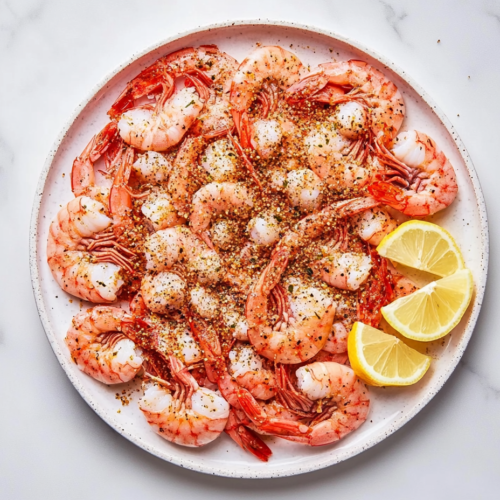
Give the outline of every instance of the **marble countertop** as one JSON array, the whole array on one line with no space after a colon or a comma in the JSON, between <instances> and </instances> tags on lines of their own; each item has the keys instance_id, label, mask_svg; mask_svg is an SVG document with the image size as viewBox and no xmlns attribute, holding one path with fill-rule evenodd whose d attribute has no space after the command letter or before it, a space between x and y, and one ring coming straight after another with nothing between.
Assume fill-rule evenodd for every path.
<instances>
[{"instance_id":1,"label":"marble countertop","mask_svg":"<svg viewBox=\"0 0 500 500\"><path fill-rule=\"evenodd\" d=\"M4 380L0 386L0 490L3 499L134 498L140 496L162 498L274 498L300 499L314 492L317 498L346 497L367 498L497 498L500 481L500 339L500 309L495 305L500 288L500 268L494 258L499 250L500 226L495 216L500 212L500 119L500 1L476 0L385 0L359 0L355 3L335 0L295 0L239 2L194 0L190 2L150 0L139 2L119 0L0 0L0 215L3 238L0 272L0 360ZM77 394L59 365L45 337L32 296L28 264L28 230L33 197L41 168L52 144L73 110L103 76L139 51L176 32L225 20L265 18L311 24L355 39L395 62L425 88L452 121L471 155L483 187L490 219L491 254L488 286L479 321L463 360L443 389L416 418L381 444L342 464L302 476L271 480L237 480L206 476L165 463L134 446L108 427Z\"/></svg>"}]
</instances>

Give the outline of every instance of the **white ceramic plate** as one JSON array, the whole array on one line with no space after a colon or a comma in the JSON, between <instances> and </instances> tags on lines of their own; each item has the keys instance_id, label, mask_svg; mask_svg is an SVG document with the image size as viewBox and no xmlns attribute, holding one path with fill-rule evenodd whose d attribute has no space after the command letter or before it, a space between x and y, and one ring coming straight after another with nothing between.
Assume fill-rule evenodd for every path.
<instances>
[{"instance_id":1,"label":"white ceramic plate","mask_svg":"<svg viewBox=\"0 0 500 500\"><path fill-rule=\"evenodd\" d=\"M473 330L480 309L486 281L488 253L488 233L485 205L477 177L465 148L451 125L423 91L402 71L357 43L327 32L305 26L258 20L214 25L173 37L132 58L97 86L75 112L57 140L44 166L34 202L31 231L31 269L33 286L39 312L48 338L59 361L77 390L93 409L115 430L134 443L160 458L190 469L222 476L256 478L275 477L299 474L329 466L351 457L376 444L401 427L420 411L440 389L453 371L462 356ZM460 193L453 205L433 218L454 235L475 278L476 291L473 303L460 324L442 341L431 347L436 358L426 376L417 385L407 388L371 389L372 403L368 420L362 427L335 445L317 448L311 448L280 440L271 440L270 444L274 454L269 463L262 463L243 451L225 435L200 450L172 445L154 433L137 407L138 391L134 391L131 403L125 407L114 397L117 392L138 388L137 384L108 387L95 381L78 370L71 361L63 340L71 319L79 310L90 306L64 293L55 282L46 263L46 244L49 225L61 206L71 199L70 173L73 160L83 149L92 136L107 122L106 111L128 81L159 57L184 47L206 44L215 44L241 61L257 43L281 45L296 53L303 62L312 66L331 60L362 59L384 72L402 91L408 111L402 129L414 128L424 131L436 140L456 169Z\"/></svg>"}]
</instances>

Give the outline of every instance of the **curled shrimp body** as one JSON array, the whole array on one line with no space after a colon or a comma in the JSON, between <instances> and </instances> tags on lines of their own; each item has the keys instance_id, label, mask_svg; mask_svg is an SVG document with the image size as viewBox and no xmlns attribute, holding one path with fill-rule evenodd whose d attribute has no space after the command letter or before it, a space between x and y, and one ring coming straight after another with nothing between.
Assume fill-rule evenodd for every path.
<instances>
[{"instance_id":1,"label":"curled shrimp body","mask_svg":"<svg viewBox=\"0 0 500 500\"><path fill-rule=\"evenodd\" d=\"M190 217L191 227L195 233L200 234L209 229L212 218L224 212L230 212L240 214L244 214L249 208L253 207L252 195L244 183L219 182L213 182L204 186L195 193L192 202L192 212Z\"/></svg>"},{"instance_id":2,"label":"curled shrimp body","mask_svg":"<svg viewBox=\"0 0 500 500\"><path fill-rule=\"evenodd\" d=\"M409 216L422 217L431 215L449 206L454 200L458 191L455 171L448 159L432 139L422 132L413 130L399 134L396 138L391 152L381 146L379 150L381 161L385 163L388 169L385 175L386 180L373 183L368 189L373 196L382 202Z\"/></svg>"},{"instance_id":3,"label":"curled shrimp body","mask_svg":"<svg viewBox=\"0 0 500 500\"><path fill-rule=\"evenodd\" d=\"M143 150L164 151L180 142L189 128L200 114L210 95L209 87L215 83L226 89L226 91L236 63L233 58L219 51L214 45L196 48L186 48L159 59L130 82L115 102L108 113L112 118L117 119L121 137L126 143ZM161 89L161 93L155 106L147 105L134 107L137 100L148 95L157 94ZM184 75L191 86L175 91L175 79Z\"/></svg>"},{"instance_id":4,"label":"curled shrimp body","mask_svg":"<svg viewBox=\"0 0 500 500\"><path fill-rule=\"evenodd\" d=\"M71 182L72 190L75 196L87 196L95 199L105 204L109 202L109 188L96 185L94 169L94 164L99 158L105 154L106 165L108 170L114 167L121 157L121 141L117 139L117 126L116 122L110 122L97 134L93 137L82 153L73 162L71 177Z\"/></svg>"},{"instance_id":5,"label":"curled shrimp body","mask_svg":"<svg viewBox=\"0 0 500 500\"><path fill-rule=\"evenodd\" d=\"M316 262L314 266L317 275L326 283L331 286L345 290L355 291L368 279L372 266L372 262L370 256L364 254L345 251L340 248L337 244L322 247L322 251L326 256Z\"/></svg>"},{"instance_id":6,"label":"curled shrimp body","mask_svg":"<svg viewBox=\"0 0 500 500\"><path fill-rule=\"evenodd\" d=\"M166 314L174 310L180 309L186 301L187 297L187 289L185 281L181 277L176 274L164 271L156 274L148 273L144 277L141 284L141 289L142 297L148 309L159 314Z\"/></svg>"},{"instance_id":7,"label":"curled shrimp body","mask_svg":"<svg viewBox=\"0 0 500 500\"><path fill-rule=\"evenodd\" d=\"M132 317L121 309L108 306L97 306L87 311L81 312L74 317L66 336L65 341L70 351L72 358L81 370L95 379L106 384L115 384L127 382L134 378L142 366L142 359L133 341L126 337L122 332L122 323L127 322L132 322Z\"/></svg>"},{"instance_id":8,"label":"curled shrimp body","mask_svg":"<svg viewBox=\"0 0 500 500\"><path fill-rule=\"evenodd\" d=\"M63 290L77 297L97 303L102 302L107 303L115 301L123 284L121 276L122 262L119 254L112 251L103 250L89 251L89 247L93 242L94 237L111 226L113 221L106 214L106 208L99 202L86 196L79 196L71 201L59 211L56 217L50 226L47 247L47 258L49 266L55 279Z\"/></svg>"},{"instance_id":9,"label":"curled shrimp body","mask_svg":"<svg viewBox=\"0 0 500 500\"><path fill-rule=\"evenodd\" d=\"M332 326L332 330L323 349L325 351L331 353L339 354L347 352L347 342L349 331L347 327L345 322L341 321L335 321Z\"/></svg>"},{"instance_id":10,"label":"curled shrimp body","mask_svg":"<svg viewBox=\"0 0 500 500\"><path fill-rule=\"evenodd\" d=\"M298 437L311 446L319 446L336 442L358 428L366 420L369 409L370 399L367 387L356 376L352 369L341 364L330 362L321 363L317 362L301 367L296 372L298 390L312 401L316 401L325 398L330 398L336 405L336 409L332 411L329 417L316 423L311 423L311 431L306 438Z\"/></svg>"},{"instance_id":11,"label":"curled shrimp body","mask_svg":"<svg viewBox=\"0 0 500 500\"><path fill-rule=\"evenodd\" d=\"M265 368L262 358L257 354L252 346L248 345L237 345L229 352L229 372L240 386L248 390L255 398L265 400L272 398L275 394L275 380L273 371Z\"/></svg>"},{"instance_id":12,"label":"curled shrimp body","mask_svg":"<svg viewBox=\"0 0 500 500\"><path fill-rule=\"evenodd\" d=\"M132 169L140 181L151 184L160 184L166 182L173 168L172 165L162 154L152 151L148 151L143 154L139 155L133 164Z\"/></svg>"},{"instance_id":13,"label":"curled shrimp body","mask_svg":"<svg viewBox=\"0 0 500 500\"><path fill-rule=\"evenodd\" d=\"M341 104L343 109L337 111L334 120L339 131L346 137L351 139L355 137L358 130L369 128L374 137L378 137L384 141L394 138L400 129L405 113L404 101L400 92L394 84L383 74L365 62L354 60L321 64L316 71L304 77L287 90L288 100L292 102L299 102L305 100L328 103L332 105ZM346 94L346 88L350 89Z\"/></svg>"},{"instance_id":14,"label":"curled shrimp body","mask_svg":"<svg viewBox=\"0 0 500 500\"><path fill-rule=\"evenodd\" d=\"M283 401L290 405L294 402L300 403L303 408L308 408L309 412L303 411L305 423L296 422L285 416L274 417L264 405L260 405L253 399L249 393L239 393L238 399L247 416L251 419L257 429L266 433L276 435L288 440L312 446L321 446L336 442L355 430L366 420L369 410L370 398L367 388L356 376L352 369L336 362L314 362L296 369L297 390L290 384L280 392ZM315 401L322 401L322 411L316 412L311 412Z\"/></svg>"},{"instance_id":15,"label":"curled shrimp body","mask_svg":"<svg viewBox=\"0 0 500 500\"><path fill-rule=\"evenodd\" d=\"M373 246L377 246L385 236L394 230L398 224L385 209L379 207L367 210L353 217L354 228L358 235L365 241Z\"/></svg>"},{"instance_id":16,"label":"curled shrimp body","mask_svg":"<svg viewBox=\"0 0 500 500\"><path fill-rule=\"evenodd\" d=\"M258 353L271 360L286 364L303 362L312 357L323 348L332 326L336 304L330 300L322 314L294 315L287 303L286 294L278 284L282 274L286 267L288 260L285 251L278 251L264 270L248 296L246 306L246 316L249 328L248 333L249 342L256 348ZM274 288L274 299L281 308L280 320L274 325L269 322L268 299Z\"/></svg>"},{"instance_id":17,"label":"curled shrimp body","mask_svg":"<svg viewBox=\"0 0 500 500\"><path fill-rule=\"evenodd\" d=\"M203 108L204 102L193 88L185 88L176 92L162 104L153 109L148 106L136 107L125 112L121 117L118 123L120 135L127 144L142 150L165 151L180 142Z\"/></svg>"},{"instance_id":18,"label":"curled shrimp body","mask_svg":"<svg viewBox=\"0 0 500 500\"><path fill-rule=\"evenodd\" d=\"M193 393L187 402L184 394L172 391L158 384L146 384L144 395L139 402L139 407L145 416L148 422L161 437L176 444L189 447L198 447L206 445L216 439L224 431L229 415L229 405L221 395L207 388L200 387L194 378L189 376L189 390Z\"/></svg>"},{"instance_id":19,"label":"curled shrimp body","mask_svg":"<svg viewBox=\"0 0 500 500\"><path fill-rule=\"evenodd\" d=\"M232 81L230 100L234 122L243 148L254 147L258 144L252 141L253 127L248 112L253 100L258 97L262 105L264 120L268 114L276 109L279 89L286 89L298 80L302 64L295 55L278 46L264 46L256 49L241 63ZM274 125L263 125L268 129Z\"/></svg>"},{"instance_id":20,"label":"curled shrimp body","mask_svg":"<svg viewBox=\"0 0 500 500\"><path fill-rule=\"evenodd\" d=\"M216 252L206 246L204 242L185 226L177 226L172 228L161 230L148 237L145 243L145 256L147 261L146 266L147 270L156 272L167 271L177 264L186 266L187 270L195 274L200 283L214 283L220 280L223 272L221 260Z\"/></svg>"},{"instance_id":21,"label":"curled shrimp body","mask_svg":"<svg viewBox=\"0 0 500 500\"><path fill-rule=\"evenodd\" d=\"M168 192L164 189L159 187L154 187L147 196L141 208L141 212L149 222L155 231L180 225L186 222L185 218L180 216L175 208L172 198Z\"/></svg>"}]
</instances>

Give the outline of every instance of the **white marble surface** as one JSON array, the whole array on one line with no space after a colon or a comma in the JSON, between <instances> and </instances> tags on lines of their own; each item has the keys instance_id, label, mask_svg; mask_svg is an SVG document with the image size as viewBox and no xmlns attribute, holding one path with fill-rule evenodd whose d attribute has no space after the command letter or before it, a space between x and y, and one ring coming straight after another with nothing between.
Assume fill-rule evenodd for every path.
<instances>
[{"instance_id":1,"label":"white marble surface","mask_svg":"<svg viewBox=\"0 0 500 500\"><path fill-rule=\"evenodd\" d=\"M3 374L0 390L0 490L2 499L119 498L192 496L198 498L300 498L313 494L322 499L337 496L364 498L497 498L500 484L500 337L497 333L500 317L496 295L500 290L499 266L495 262L500 236L496 213L500 211L499 181L500 47L500 2L471 0L340 1L299 0L237 2L221 1L148 1L0 0L0 213L3 236L0 272L0 364ZM491 258L488 288L480 319L463 361L441 392L415 419L383 443L357 457L329 469L288 479L255 481L215 478L184 470L154 458L123 439L96 416L70 385L50 348L39 321L31 291L28 264L28 229L32 200L41 166L56 136L72 111L98 81L132 54L176 32L223 20L267 18L315 25L354 38L391 59L416 79L436 100L458 130L473 159L483 187L490 216Z\"/></svg>"}]
</instances>

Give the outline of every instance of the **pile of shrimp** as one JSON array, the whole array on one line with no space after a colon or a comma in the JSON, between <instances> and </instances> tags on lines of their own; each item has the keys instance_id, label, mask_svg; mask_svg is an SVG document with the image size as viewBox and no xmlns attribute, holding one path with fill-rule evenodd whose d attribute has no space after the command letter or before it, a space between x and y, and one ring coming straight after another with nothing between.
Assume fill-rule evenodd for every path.
<instances>
[{"instance_id":1,"label":"pile of shrimp","mask_svg":"<svg viewBox=\"0 0 500 500\"><path fill-rule=\"evenodd\" d=\"M451 205L458 192L454 169L434 140L421 131L404 130L405 106L401 92L382 72L359 60L328 62L311 71L292 53L278 46L259 46L240 63L213 45L181 50L161 58L130 81L108 111L109 121L74 161L71 173L72 199L59 212L50 227L47 250L50 269L61 288L69 294L97 305L75 316L65 338L72 359L82 371L104 384L118 384L141 378L144 392L138 407L150 425L163 438L178 445L197 447L210 443L225 432L242 448L265 462L272 456L265 435L311 446L331 445L364 424L370 408L370 392L349 366L347 338L355 320L379 327L381 307L417 288L375 251L378 243L406 217L426 217ZM110 180L111 188L98 185L96 170Z\"/></svg>"}]
</instances>

